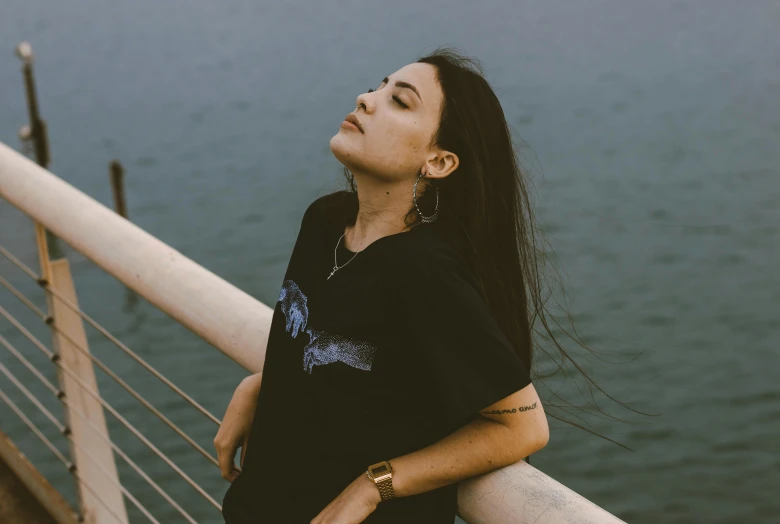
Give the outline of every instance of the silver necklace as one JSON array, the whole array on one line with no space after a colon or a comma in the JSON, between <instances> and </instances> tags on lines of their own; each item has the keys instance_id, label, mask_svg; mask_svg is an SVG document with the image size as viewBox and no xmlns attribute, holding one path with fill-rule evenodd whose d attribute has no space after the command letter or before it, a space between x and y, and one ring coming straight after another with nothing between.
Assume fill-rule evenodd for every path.
<instances>
[{"instance_id":1,"label":"silver necklace","mask_svg":"<svg viewBox=\"0 0 780 524\"><path fill-rule=\"evenodd\" d=\"M341 236L337 242L336 248L334 248L334 265L333 269L327 278L328 281L337 270L341 269L345 266L360 252L356 252L354 256L351 258L344 264L342 266L338 266L337 261L337 250L341 239L345 236L346 232L344 232Z\"/></svg>"}]
</instances>

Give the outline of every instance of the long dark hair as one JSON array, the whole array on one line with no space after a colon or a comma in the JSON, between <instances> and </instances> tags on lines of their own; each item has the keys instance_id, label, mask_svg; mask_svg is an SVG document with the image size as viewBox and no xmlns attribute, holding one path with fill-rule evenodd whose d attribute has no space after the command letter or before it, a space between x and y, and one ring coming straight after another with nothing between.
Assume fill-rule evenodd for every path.
<instances>
[{"instance_id":1,"label":"long dark hair","mask_svg":"<svg viewBox=\"0 0 780 524\"><path fill-rule=\"evenodd\" d=\"M607 393L593 381L558 342L548 322L543 295L545 266L549 265L559 275L550 256L552 250L535 222L529 190L530 179L520 167L512 140L512 135L499 100L487 80L478 60L466 57L449 47L441 47L416 61L435 65L437 81L443 93L439 127L432 137L430 145L458 154L459 167L443 179L419 179L417 200L422 213L429 216L436 207L435 188L439 190L439 216L446 219L449 235L456 240L481 289L481 293L504 332L531 373L536 387L540 385L539 379L551 377L564 369L558 359L571 362L587 381L612 400L635 412L648 415L627 406ZM555 371L543 375L536 370L534 332L553 347L552 355L543 345L538 346L556 365ZM357 190L353 176L345 166L344 173L348 183L346 214L350 223L355 224L358 208ZM629 449L624 445L554 414L549 408L567 409L549 399L544 399L546 414ZM405 217L406 226L414 226L421 220L413 203ZM559 328L586 349L593 352L581 338L568 332L553 318ZM534 329L537 320L543 325L544 332ZM561 399L556 392L550 391L552 397ZM548 248L540 250L539 243Z\"/></svg>"}]
</instances>

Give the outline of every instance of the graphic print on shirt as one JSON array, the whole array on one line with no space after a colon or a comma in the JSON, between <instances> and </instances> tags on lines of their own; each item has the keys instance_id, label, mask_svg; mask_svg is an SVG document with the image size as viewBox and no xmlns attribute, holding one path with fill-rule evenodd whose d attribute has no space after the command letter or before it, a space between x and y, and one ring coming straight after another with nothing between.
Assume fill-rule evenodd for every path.
<instances>
[{"instance_id":1,"label":"graphic print on shirt","mask_svg":"<svg viewBox=\"0 0 780 524\"><path fill-rule=\"evenodd\" d=\"M306 328L309 316L306 296L294 281L289 279L284 281L278 300L281 304L281 309L286 319L286 331L296 338L299 333L304 332L309 335L309 341L305 346L303 352L303 367L310 375L314 366L327 364L340 361L354 368L370 372L376 350L376 346L365 341L330 333L312 328Z\"/></svg>"},{"instance_id":2,"label":"graphic print on shirt","mask_svg":"<svg viewBox=\"0 0 780 524\"><path fill-rule=\"evenodd\" d=\"M291 333L294 338L297 336L300 330L304 329L308 321L308 315L307 298L294 281L290 280L285 280L282 287L278 300L282 302L282 310L286 319L286 331Z\"/></svg>"}]
</instances>

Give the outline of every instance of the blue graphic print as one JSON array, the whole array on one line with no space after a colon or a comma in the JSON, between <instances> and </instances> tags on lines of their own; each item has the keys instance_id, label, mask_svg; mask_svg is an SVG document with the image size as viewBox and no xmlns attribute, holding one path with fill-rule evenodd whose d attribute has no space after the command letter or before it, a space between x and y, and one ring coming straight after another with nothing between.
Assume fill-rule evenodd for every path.
<instances>
[{"instance_id":1,"label":"blue graphic print","mask_svg":"<svg viewBox=\"0 0 780 524\"><path fill-rule=\"evenodd\" d=\"M309 335L309 341L305 346L303 352L303 369L310 374L314 366L327 364L339 361L357 369L370 371L377 347L367 342L307 327L309 312L307 305L307 297L293 280L285 280L279 296L282 311L286 319L286 329L294 338L303 331Z\"/></svg>"},{"instance_id":2,"label":"blue graphic print","mask_svg":"<svg viewBox=\"0 0 780 524\"><path fill-rule=\"evenodd\" d=\"M291 333L294 338L299 334L300 330L304 329L308 320L308 315L307 298L294 281L285 279L278 299L282 304L282 310L286 319L286 331Z\"/></svg>"}]
</instances>

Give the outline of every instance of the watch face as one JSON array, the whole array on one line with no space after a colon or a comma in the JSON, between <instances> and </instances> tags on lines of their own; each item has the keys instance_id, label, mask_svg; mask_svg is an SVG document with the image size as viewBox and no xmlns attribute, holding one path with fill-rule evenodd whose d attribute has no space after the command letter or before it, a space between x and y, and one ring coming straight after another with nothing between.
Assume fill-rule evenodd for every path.
<instances>
[{"instance_id":1,"label":"watch face","mask_svg":"<svg viewBox=\"0 0 780 524\"><path fill-rule=\"evenodd\" d=\"M380 475L385 473L389 470L388 469L385 465L381 465L373 470L372 473L375 475Z\"/></svg>"}]
</instances>

